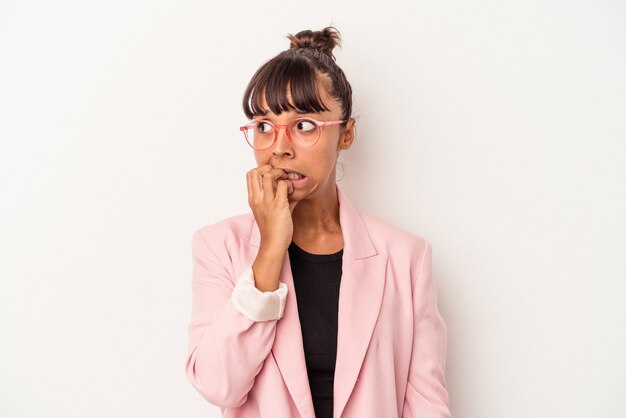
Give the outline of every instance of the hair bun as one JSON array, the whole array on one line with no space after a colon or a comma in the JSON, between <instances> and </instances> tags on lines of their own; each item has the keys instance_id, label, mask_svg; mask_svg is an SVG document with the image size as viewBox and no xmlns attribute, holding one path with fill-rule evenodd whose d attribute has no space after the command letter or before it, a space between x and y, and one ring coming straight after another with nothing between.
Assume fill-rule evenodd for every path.
<instances>
[{"instance_id":1,"label":"hair bun","mask_svg":"<svg viewBox=\"0 0 626 418\"><path fill-rule=\"evenodd\" d=\"M334 60L336 60L332 52L336 45L341 45L341 40L339 31L335 28L330 26L319 31L303 30L294 35L289 34L287 38L291 40L290 49L305 48L311 48L319 50L330 57Z\"/></svg>"}]
</instances>

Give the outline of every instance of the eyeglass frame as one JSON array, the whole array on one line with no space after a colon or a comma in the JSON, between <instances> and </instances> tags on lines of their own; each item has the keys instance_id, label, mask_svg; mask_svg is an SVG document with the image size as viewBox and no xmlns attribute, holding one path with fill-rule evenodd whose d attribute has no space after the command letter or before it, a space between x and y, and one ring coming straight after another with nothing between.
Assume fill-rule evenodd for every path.
<instances>
[{"instance_id":1,"label":"eyeglass frame","mask_svg":"<svg viewBox=\"0 0 626 418\"><path fill-rule=\"evenodd\" d=\"M244 135L246 142L251 147L256 150L263 150L271 148L277 141L280 128L285 128L286 136L291 143L295 145L288 128L294 123L298 121L304 120L312 122L319 128L319 134L315 142L308 146L297 144L298 147L309 148L315 145L320 140L322 128L326 126L338 125L343 123L347 123L350 119L345 120L321 121L308 117L301 117L292 120L286 124L276 124L268 120L254 120L239 128ZM250 125L261 122L270 124L274 129L274 138L271 144L263 148L255 148L248 139L247 130L248 132Z\"/></svg>"}]
</instances>

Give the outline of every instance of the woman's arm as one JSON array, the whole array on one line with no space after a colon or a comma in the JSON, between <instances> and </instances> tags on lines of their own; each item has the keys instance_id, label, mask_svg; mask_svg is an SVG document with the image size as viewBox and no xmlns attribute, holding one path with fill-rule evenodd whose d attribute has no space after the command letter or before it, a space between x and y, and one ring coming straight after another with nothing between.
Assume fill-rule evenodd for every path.
<instances>
[{"instance_id":1,"label":"woman's arm","mask_svg":"<svg viewBox=\"0 0 626 418\"><path fill-rule=\"evenodd\" d=\"M188 379L208 402L224 408L238 407L244 403L256 377L271 349L275 338L277 320L283 316L287 287L282 281L275 292L262 292L254 286L254 278L251 266L246 270L234 285L229 273L199 231L195 231L192 238L193 273L192 278L192 316L189 328L189 344L185 372Z\"/></svg>"},{"instance_id":2,"label":"woman's arm","mask_svg":"<svg viewBox=\"0 0 626 418\"><path fill-rule=\"evenodd\" d=\"M432 248L427 240L423 256L418 266L414 268L412 277L414 316L414 324L413 347L411 356L407 386L402 416L404 418L451 418L448 403L448 396L445 379L445 369L447 342L447 328L443 319L438 311L436 289L431 277Z\"/></svg>"}]
</instances>

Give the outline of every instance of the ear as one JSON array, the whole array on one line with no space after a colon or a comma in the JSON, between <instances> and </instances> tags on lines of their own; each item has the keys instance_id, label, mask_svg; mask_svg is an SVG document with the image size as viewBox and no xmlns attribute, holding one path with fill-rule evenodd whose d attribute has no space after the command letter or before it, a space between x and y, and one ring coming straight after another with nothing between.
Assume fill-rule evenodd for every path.
<instances>
[{"instance_id":1,"label":"ear","mask_svg":"<svg viewBox=\"0 0 626 418\"><path fill-rule=\"evenodd\" d=\"M349 148L354 141L355 137L355 122L356 122L354 118L350 118L347 123L344 131L339 141L339 149L345 150Z\"/></svg>"}]
</instances>

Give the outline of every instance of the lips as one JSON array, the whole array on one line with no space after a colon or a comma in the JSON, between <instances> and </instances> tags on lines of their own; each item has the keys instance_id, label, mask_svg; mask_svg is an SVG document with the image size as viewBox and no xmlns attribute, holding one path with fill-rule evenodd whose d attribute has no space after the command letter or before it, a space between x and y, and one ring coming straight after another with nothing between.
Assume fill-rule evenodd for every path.
<instances>
[{"instance_id":1,"label":"lips","mask_svg":"<svg viewBox=\"0 0 626 418\"><path fill-rule=\"evenodd\" d=\"M306 176L299 172L295 170L287 168L277 167L278 168L282 169L286 173L288 177L294 179L298 179L305 178Z\"/></svg>"},{"instance_id":2,"label":"lips","mask_svg":"<svg viewBox=\"0 0 626 418\"><path fill-rule=\"evenodd\" d=\"M287 174L280 177L285 180L285 176L290 181L294 188L294 190L306 187L308 182L308 178L303 174L297 171L290 168L284 167L274 167L282 170Z\"/></svg>"}]
</instances>

